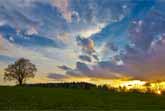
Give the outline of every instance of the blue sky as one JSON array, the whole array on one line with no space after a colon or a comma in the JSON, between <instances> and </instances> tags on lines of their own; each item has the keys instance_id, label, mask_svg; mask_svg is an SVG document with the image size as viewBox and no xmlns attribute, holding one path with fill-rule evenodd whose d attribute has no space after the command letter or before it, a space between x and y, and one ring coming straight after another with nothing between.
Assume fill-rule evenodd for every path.
<instances>
[{"instance_id":1,"label":"blue sky","mask_svg":"<svg viewBox=\"0 0 165 111\"><path fill-rule=\"evenodd\" d=\"M165 61L164 59L165 55L165 17L164 10L165 2L162 0L1 0L0 3L0 71L3 77L3 68L9 64L22 57L29 59L37 66L38 70L36 76L40 79L37 79L38 83L43 78L54 80L63 79L74 77L81 78L85 77L94 78L113 78L130 77L134 79L149 80L155 80L164 79L165 75L165 69L164 71ZM2 79L0 83L3 83Z\"/></svg>"}]
</instances>

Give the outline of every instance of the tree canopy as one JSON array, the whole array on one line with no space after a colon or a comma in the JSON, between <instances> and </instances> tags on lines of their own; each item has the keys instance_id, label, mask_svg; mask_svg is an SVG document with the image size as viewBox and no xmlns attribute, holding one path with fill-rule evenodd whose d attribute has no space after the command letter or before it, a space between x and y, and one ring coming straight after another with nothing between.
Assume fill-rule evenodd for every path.
<instances>
[{"instance_id":1,"label":"tree canopy","mask_svg":"<svg viewBox=\"0 0 165 111\"><path fill-rule=\"evenodd\" d=\"M27 79L28 78L32 78L34 77L37 70L36 66L30 62L30 60L23 58L21 58L16 61L15 62L15 63L8 65L9 66L5 69L4 78L5 80L9 80L10 81L15 80L17 84L21 85L25 83Z\"/></svg>"}]
</instances>

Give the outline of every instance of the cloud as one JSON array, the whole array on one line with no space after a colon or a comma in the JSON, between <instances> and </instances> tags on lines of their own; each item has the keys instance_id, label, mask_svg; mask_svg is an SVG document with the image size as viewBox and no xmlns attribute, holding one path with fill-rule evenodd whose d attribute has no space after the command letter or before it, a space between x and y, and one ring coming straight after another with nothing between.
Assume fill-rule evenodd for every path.
<instances>
[{"instance_id":1,"label":"cloud","mask_svg":"<svg viewBox=\"0 0 165 111\"><path fill-rule=\"evenodd\" d=\"M55 70L58 71L59 69L54 66L59 65L63 63L64 62L60 62L61 61L60 59L54 59L46 56L45 52L41 51L40 53L40 49L41 49L43 48L39 48L38 47L36 51L34 47L34 49L30 49L26 47L23 47L19 45L10 43L10 42L4 39L5 46L5 50L0 50L1 55L13 58L15 58L15 60L23 57L28 59L32 61L36 65L38 69L38 73L36 73L40 75L48 73L49 71L52 72ZM68 61L68 65L72 60L71 57ZM48 48L45 50L49 50L49 48ZM53 52L55 50L54 48ZM64 60L62 58L62 60L62 61Z\"/></svg>"},{"instance_id":2,"label":"cloud","mask_svg":"<svg viewBox=\"0 0 165 111\"><path fill-rule=\"evenodd\" d=\"M122 55L122 57L117 58L117 62L109 61L101 61L96 64L90 65L92 64L87 64L83 62L78 62L77 61L76 66L74 69L66 70L66 74L70 76L77 77L89 77L94 78L92 77L109 78L122 78L126 77L143 80L164 80L165 78L165 74L164 76L165 71L164 69L165 63L164 59L165 55L165 39L163 36L162 38L158 40L153 44L155 45L151 47L145 52L141 53L141 52L127 51L127 53L126 55ZM129 50L131 49L126 49Z\"/></svg>"},{"instance_id":3,"label":"cloud","mask_svg":"<svg viewBox=\"0 0 165 111\"><path fill-rule=\"evenodd\" d=\"M81 55L79 56L80 60L90 62L92 62L91 58L89 56L85 55Z\"/></svg>"},{"instance_id":4,"label":"cloud","mask_svg":"<svg viewBox=\"0 0 165 111\"><path fill-rule=\"evenodd\" d=\"M96 53L95 48L94 41L92 39L88 38L82 38L79 36L76 38L78 46L80 46L82 54L80 55L79 56L80 59L83 60L90 62L94 62L99 60L99 59Z\"/></svg>"},{"instance_id":5,"label":"cloud","mask_svg":"<svg viewBox=\"0 0 165 111\"><path fill-rule=\"evenodd\" d=\"M0 55L0 61L3 62L7 63L12 62L16 59L10 56Z\"/></svg>"},{"instance_id":6,"label":"cloud","mask_svg":"<svg viewBox=\"0 0 165 111\"><path fill-rule=\"evenodd\" d=\"M12 46L12 45L8 43L8 42L2 34L0 34L0 51L3 51L8 50L6 49L10 46Z\"/></svg>"},{"instance_id":7,"label":"cloud","mask_svg":"<svg viewBox=\"0 0 165 111\"><path fill-rule=\"evenodd\" d=\"M47 77L52 79L61 80L59 79L64 79L69 78L65 75L53 73L50 74L49 73Z\"/></svg>"},{"instance_id":8,"label":"cloud","mask_svg":"<svg viewBox=\"0 0 165 111\"><path fill-rule=\"evenodd\" d=\"M93 28L85 29L81 30L80 34L78 34L84 38L87 38L92 36L94 34L98 33L103 29L101 28L105 27L105 24L103 23L98 23L97 25L92 27Z\"/></svg>"},{"instance_id":9,"label":"cloud","mask_svg":"<svg viewBox=\"0 0 165 111\"><path fill-rule=\"evenodd\" d=\"M129 38L135 46L136 45L139 49L140 50L147 50L149 49L151 44L154 39L160 37L158 36L165 32L165 31L164 27L165 29L164 23L165 25L165 20L163 19L162 18L163 14L161 14L161 11L155 11L157 10L155 6L155 9L151 10L145 18L141 20L142 19L135 20L131 23L130 28L128 30L130 35Z\"/></svg>"},{"instance_id":10,"label":"cloud","mask_svg":"<svg viewBox=\"0 0 165 111\"><path fill-rule=\"evenodd\" d=\"M3 39L2 35L0 35L0 36L0 50L3 49L3 44L4 46Z\"/></svg>"},{"instance_id":11,"label":"cloud","mask_svg":"<svg viewBox=\"0 0 165 111\"><path fill-rule=\"evenodd\" d=\"M91 54L95 52L94 47L94 43L92 39L88 38L82 38L79 36L76 38L77 40L78 45L82 47L82 50L86 53L91 55Z\"/></svg>"},{"instance_id":12,"label":"cloud","mask_svg":"<svg viewBox=\"0 0 165 111\"><path fill-rule=\"evenodd\" d=\"M129 73L136 78L146 79L150 80L157 80L165 79L165 74L164 76L165 71L163 67L164 67L165 63L164 59L165 53L164 47L165 48L164 38L162 38L161 41L157 42L154 46L144 53L129 53L130 56L127 57L124 62L125 64L125 66L128 72Z\"/></svg>"},{"instance_id":13,"label":"cloud","mask_svg":"<svg viewBox=\"0 0 165 111\"><path fill-rule=\"evenodd\" d=\"M56 47L61 48L66 45L63 44L63 43L58 40L55 41L55 40L50 39L43 36L38 35L35 29L33 28L29 29L24 35L24 32L20 32L19 35L16 30L16 29L13 28L7 25L2 26L0 28L0 32L3 36L4 39L6 39L11 42L15 44L17 44L23 46L32 47L34 46L47 47L45 46L50 47Z\"/></svg>"},{"instance_id":14,"label":"cloud","mask_svg":"<svg viewBox=\"0 0 165 111\"><path fill-rule=\"evenodd\" d=\"M30 36L33 35L37 35L38 33L37 29L35 27L31 27L26 31L26 35Z\"/></svg>"},{"instance_id":15,"label":"cloud","mask_svg":"<svg viewBox=\"0 0 165 111\"><path fill-rule=\"evenodd\" d=\"M29 31L33 32L32 31L36 33L36 31L41 35L46 37L48 38L53 37L59 33L63 32L68 30L66 21L62 16L58 16L60 15L60 13L57 8L53 7L51 3L52 3L51 0L42 1L38 0L15 0L14 2L10 0L6 0L8 1L0 1L1 10L0 19L2 25L9 25L17 30L17 32L22 31L28 32ZM55 20L56 22L53 21ZM45 15L46 13L46 17ZM39 12L41 13L38 13Z\"/></svg>"},{"instance_id":16,"label":"cloud","mask_svg":"<svg viewBox=\"0 0 165 111\"><path fill-rule=\"evenodd\" d=\"M71 68L65 65L61 65L63 66L59 66L57 67L63 70L67 70L65 71L70 70L71 70Z\"/></svg>"},{"instance_id":17,"label":"cloud","mask_svg":"<svg viewBox=\"0 0 165 111\"><path fill-rule=\"evenodd\" d=\"M115 71L119 71L117 70L121 68L117 68L117 66L112 64L108 62L102 62L98 64L93 65L89 65L85 63L81 62L77 62L76 65L75 69L70 70L66 71L66 74L72 77L87 77L96 78L94 77L101 78L119 78L129 76L127 75L123 75L120 73L119 73ZM114 68L116 69L113 69Z\"/></svg>"},{"instance_id":18,"label":"cloud","mask_svg":"<svg viewBox=\"0 0 165 111\"><path fill-rule=\"evenodd\" d=\"M64 44L68 46L71 46L73 42L71 34L67 32L62 32L64 33L61 33L55 36L55 38Z\"/></svg>"},{"instance_id":19,"label":"cloud","mask_svg":"<svg viewBox=\"0 0 165 111\"><path fill-rule=\"evenodd\" d=\"M69 22L73 21L72 20L72 11L70 9L69 4L69 0L52 0L53 5L57 7L62 14L65 19Z\"/></svg>"}]
</instances>

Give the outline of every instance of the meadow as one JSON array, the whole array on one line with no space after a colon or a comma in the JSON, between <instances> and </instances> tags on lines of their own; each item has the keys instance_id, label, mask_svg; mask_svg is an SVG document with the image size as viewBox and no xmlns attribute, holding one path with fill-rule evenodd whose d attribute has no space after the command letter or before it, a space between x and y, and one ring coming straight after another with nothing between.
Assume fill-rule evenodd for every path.
<instances>
[{"instance_id":1,"label":"meadow","mask_svg":"<svg viewBox=\"0 0 165 111\"><path fill-rule=\"evenodd\" d=\"M0 110L55 110L74 111L72 110L79 111L93 111L91 110L98 111L108 111L113 109L114 110L132 110L130 111L137 110L142 110L157 111L161 110L164 111L165 109L165 95L144 94L138 93L124 93L112 91L102 90L96 88L86 89L76 88L78 89L72 88L59 88L37 87L29 87L11 86L13 87L5 86L1 86L0 89Z\"/></svg>"}]
</instances>

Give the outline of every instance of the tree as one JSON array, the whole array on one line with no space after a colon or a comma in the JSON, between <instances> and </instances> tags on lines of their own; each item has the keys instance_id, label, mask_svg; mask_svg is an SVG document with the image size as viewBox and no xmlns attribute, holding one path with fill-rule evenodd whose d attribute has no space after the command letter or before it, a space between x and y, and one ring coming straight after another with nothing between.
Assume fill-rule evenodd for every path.
<instances>
[{"instance_id":1,"label":"tree","mask_svg":"<svg viewBox=\"0 0 165 111\"><path fill-rule=\"evenodd\" d=\"M5 69L4 77L4 80L8 80L10 81L15 80L17 84L22 85L26 82L27 78L33 78L35 75L36 70L37 72L36 66L30 62L30 60L23 58L18 59L14 64L7 65L9 66Z\"/></svg>"}]
</instances>

